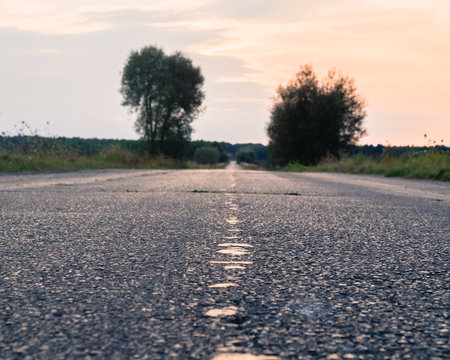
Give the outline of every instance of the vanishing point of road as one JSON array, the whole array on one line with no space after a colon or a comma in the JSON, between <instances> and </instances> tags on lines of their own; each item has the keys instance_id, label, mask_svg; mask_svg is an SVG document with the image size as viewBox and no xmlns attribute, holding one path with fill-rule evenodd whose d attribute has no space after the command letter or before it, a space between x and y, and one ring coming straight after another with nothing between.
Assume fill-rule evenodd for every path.
<instances>
[{"instance_id":1,"label":"vanishing point of road","mask_svg":"<svg viewBox=\"0 0 450 360\"><path fill-rule=\"evenodd\" d=\"M337 174L292 173L239 170L233 167L225 170L110 170L0 175L0 359L210 359L219 360L314 359L449 359L449 295L450 185L446 183Z\"/></svg>"}]
</instances>

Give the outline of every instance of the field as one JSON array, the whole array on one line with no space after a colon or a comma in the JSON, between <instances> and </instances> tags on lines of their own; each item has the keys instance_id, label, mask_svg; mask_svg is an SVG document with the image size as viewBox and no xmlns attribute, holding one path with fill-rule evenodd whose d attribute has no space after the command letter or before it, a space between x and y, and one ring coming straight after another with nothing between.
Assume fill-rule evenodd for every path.
<instances>
[{"instance_id":1,"label":"field","mask_svg":"<svg viewBox=\"0 0 450 360\"><path fill-rule=\"evenodd\" d=\"M56 137L45 137L37 135L24 135L22 131L19 135L11 136L4 135L0 137L0 172L41 171L86 169L115 168L156 169L214 168L223 168L229 160L234 158L240 149L252 147L257 161L262 163L267 161L267 147L263 145L247 143L243 144L234 144L223 142L196 140L189 143L186 150L186 158L182 160L175 160L165 156L150 156L144 143L138 140L91 139ZM196 150L203 147L216 147L220 153L218 163L207 165L200 165L194 162Z\"/></svg>"},{"instance_id":2,"label":"field","mask_svg":"<svg viewBox=\"0 0 450 360\"><path fill-rule=\"evenodd\" d=\"M288 171L340 172L356 174L372 174L381 175L389 177L400 177L420 179L427 179L445 181L450 181L450 152L446 151L438 151L431 149L418 154L411 152L398 155L393 155L386 152L381 156L375 157L368 155L358 154L354 156L344 156L340 160L332 159L326 159L314 167L297 164L290 164L282 169Z\"/></svg>"},{"instance_id":3,"label":"field","mask_svg":"<svg viewBox=\"0 0 450 360\"><path fill-rule=\"evenodd\" d=\"M17 135L19 136L0 136L0 172L45 171L116 168L150 169L171 169L204 168L193 161L195 150L203 146L215 146L220 150L220 164L205 166L211 168L224 168L228 159L233 159L239 150L251 146L256 150L256 164L241 164L247 169L266 169L299 172L303 171L322 172L341 172L357 174L373 174L396 177L450 181L450 148L443 146L413 147L390 147L365 145L357 146L338 160L331 158L324 160L316 166L305 166L296 162L283 167L269 168L264 165L267 160L267 148L260 144L234 144L214 142L194 141L190 144L187 160L177 160L162 156L150 156L141 141L131 140L88 139L72 138L49 138L38 136Z\"/></svg>"},{"instance_id":4,"label":"field","mask_svg":"<svg viewBox=\"0 0 450 360\"><path fill-rule=\"evenodd\" d=\"M68 138L58 138L54 139L35 136L17 136L15 137L0 137L0 172L45 171L66 170L99 169L109 168L113 169L122 168L147 169L162 169L192 168L196 165L189 161L171 159L163 156L152 157L146 153L139 141L125 140L108 140Z\"/></svg>"}]
</instances>

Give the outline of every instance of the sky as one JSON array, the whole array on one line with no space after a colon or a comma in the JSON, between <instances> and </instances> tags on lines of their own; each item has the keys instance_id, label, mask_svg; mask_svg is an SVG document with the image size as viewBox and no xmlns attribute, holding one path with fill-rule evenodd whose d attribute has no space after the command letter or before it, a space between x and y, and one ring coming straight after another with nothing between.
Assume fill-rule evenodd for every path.
<instances>
[{"instance_id":1,"label":"sky","mask_svg":"<svg viewBox=\"0 0 450 360\"><path fill-rule=\"evenodd\" d=\"M235 143L251 142L267 144L266 127L270 119L270 110L277 87L291 80L302 65L311 64L321 78L330 70L336 70L353 78L359 93L367 100L366 135L359 144L426 145L429 140L450 145L450 0L440 0L225 0L0 0L0 131L12 135L20 131L22 121L41 135L92 138L138 139L134 126L135 115L121 106L122 98L119 92L122 70L131 51L150 45L161 47L168 54L181 51L200 67L205 78L205 110L193 123L193 139L224 141Z\"/></svg>"}]
</instances>

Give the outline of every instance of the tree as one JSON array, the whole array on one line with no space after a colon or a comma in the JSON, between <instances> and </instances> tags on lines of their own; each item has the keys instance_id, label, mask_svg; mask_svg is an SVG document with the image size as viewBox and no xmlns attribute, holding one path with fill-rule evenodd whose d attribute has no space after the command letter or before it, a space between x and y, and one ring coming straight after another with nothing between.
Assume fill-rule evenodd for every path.
<instances>
[{"instance_id":1,"label":"tree","mask_svg":"<svg viewBox=\"0 0 450 360\"><path fill-rule=\"evenodd\" d=\"M163 154L175 157L183 157L186 151L192 131L191 123L202 109L200 107L204 98L202 87L204 80L200 68L193 65L191 60L178 51L168 57L161 49L153 46L147 46L138 51L132 51L125 65L122 76L121 91L124 99L122 105L129 107L131 111L137 113L135 128L147 144L151 154Z\"/></svg>"},{"instance_id":2,"label":"tree","mask_svg":"<svg viewBox=\"0 0 450 360\"><path fill-rule=\"evenodd\" d=\"M246 163L256 163L257 157L256 153L252 146L248 146L238 150L236 153L236 159L237 163L245 162Z\"/></svg>"},{"instance_id":3,"label":"tree","mask_svg":"<svg viewBox=\"0 0 450 360\"><path fill-rule=\"evenodd\" d=\"M199 147L195 152L194 159L198 164L216 164L218 163L220 158L220 153L219 151L216 147L210 146Z\"/></svg>"},{"instance_id":4,"label":"tree","mask_svg":"<svg viewBox=\"0 0 450 360\"><path fill-rule=\"evenodd\" d=\"M229 157L226 151L226 147L227 143L223 142L198 140L195 140L190 142L189 150L189 154L188 158L192 160L194 160L196 152L199 148L204 147L212 147L216 148L219 152L219 162L222 163L228 162Z\"/></svg>"},{"instance_id":5,"label":"tree","mask_svg":"<svg viewBox=\"0 0 450 360\"><path fill-rule=\"evenodd\" d=\"M306 165L313 165L329 154L339 158L340 151L355 143L366 132L363 126L363 121L366 115L364 99L357 94L353 79L338 74L332 70L324 80L319 81L311 65L302 66L295 79L289 82L287 86L279 86L271 112L271 119L267 128L269 139L269 151L272 164L277 165L284 165L290 162L299 162Z\"/></svg>"}]
</instances>

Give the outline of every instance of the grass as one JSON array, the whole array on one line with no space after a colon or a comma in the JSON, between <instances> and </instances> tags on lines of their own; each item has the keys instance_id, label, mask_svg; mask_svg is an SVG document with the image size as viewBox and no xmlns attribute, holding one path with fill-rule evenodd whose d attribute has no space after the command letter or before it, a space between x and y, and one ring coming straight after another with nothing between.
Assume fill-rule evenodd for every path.
<instances>
[{"instance_id":1,"label":"grass","mask_svg":"<svg viewBox=\"0 0 450 360\"><path fill-rule=\"evenodd\" d=\"M161 156L153 157L136 149L129 149L119 144L107 144L101 149L91 155L87 155L74 148L59 143L52 147L48 146L42 138L35 136L18 136L14 138L7 138L3 137L4 147L0 147L0 172L47 171L94 169L219 169L226 167L226 162L213 165L199 165L189 161L177 160ZM305 166L298 163L293 163L275 170L298 172L308 171L313 172L341 172L357 174L373 174L396 177L450 181L450 153L447 148L443 150L436 147L430 147L420 152L395 153L395 148L385 148L382 156L374 157L360 154L352 157L344 157L340 160L332 159L324 160L316 166ZM263 165L240 163L245 169L258 170L268 169ZM12 148L13 140L17 142ZM70 139L74 141L78 139Z\"/></svg>"},{"instance_id":2,"label":"grass","mask_svg":"<svg viewBox=\"0 0 450 360\"><path fill-rule=\"evenodd\" d=\"M281 171L296 172L315 172L319 170L316 167L303 165L299 163L291 163L285 166L280 169Z\"/></svg>"},{"instance_id":3,"label":"grass","mask_svg":"<svg viewBox=\"0 0 450 360\"><path fill-rule=\"evenodd\" d=\"M354 157L345 157L340 160L332 159L328 159L323 161L316 166L312 167L299 164L290 164L280 170L299 172L305 171L324 172L339 172L357 174L370 174L383 175L389 177L400 177L420 179L428 179L444 181L450 181L450 154L432 151L417 156L408 154L399 157L385 156L378 158L373 158L368 156L358 155Z\"/></svg>"},{"instance_id":4,"label":"grass","mask_svg":"<svg viewBox=\"0 0 450 360\"><path fill-rule=\"evenodd\" d=\"M146 154L141 154L124 149L119 146L112 146L99 153L90 156L82 155L72 152L65 151L49 153L45 152L28 153L13 153L4 151L0 152L0 172L46 171L67 170L102 169L108 168L115 169L125 168L140 169L187 169L197 167L194 163L186 161L176 160L162 156L152 157Z\"/></svg>"},{"instance_id":5,"label":"grass","mask_svg":"<svg viewBox=\"0 0 450 360\"><path fill-rule=\"evenodd\" d=\"M210 165L199 165L192 161L178 160L163 156L151 156L145 153L127 150L119 145L112 145L93 155L81 155L75 151L71 151L63 148L55 150L49 151L36 150L32 151L10 151L0 150L0 172L48 171L84 170L91 169L223 169L228 163L221 163Z\"/></svg>"}]
</instances>

